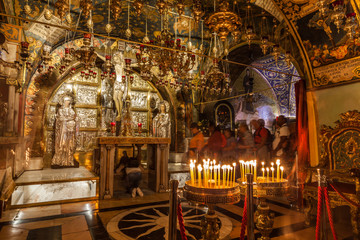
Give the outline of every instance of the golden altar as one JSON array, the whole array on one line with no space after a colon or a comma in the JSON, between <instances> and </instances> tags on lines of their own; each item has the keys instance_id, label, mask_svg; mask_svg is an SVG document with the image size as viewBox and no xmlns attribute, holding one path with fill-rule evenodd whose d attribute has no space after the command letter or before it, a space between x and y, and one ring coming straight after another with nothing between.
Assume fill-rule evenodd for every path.
<instances>
[{"instance_id":1,"label":"golden altar","mask_svg":"<svg viewBox=\"0 0 360 240\"><path fill-rule=\"evenodd\" d=\"M165 191L168 187L168 169L169 147L171 140L170 138L140 137L99 137L97 140L100 147L100 199L109 199L113 197L114 174L115 154L116 147L135 145L137 149L137 158L141 159L141 147L146 144L147 146L147 158L148 166L150 165L154 167L149 167L149 187L156 192Z\"/></svg>"}]
</instances>

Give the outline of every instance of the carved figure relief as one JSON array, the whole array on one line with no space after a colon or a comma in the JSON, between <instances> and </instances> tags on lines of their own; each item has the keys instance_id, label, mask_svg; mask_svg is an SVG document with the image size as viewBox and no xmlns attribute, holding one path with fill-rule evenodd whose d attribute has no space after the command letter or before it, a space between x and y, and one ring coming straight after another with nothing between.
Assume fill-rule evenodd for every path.
<instances>
[{"instance_id":1,"label":"carved figure relief","mask_svg":"<svg viewBox=\"0 0 360 240\"><path fill-rule=\"evenodd\" d=\"M131 106L134 108L139 108L143 109L147 108L147 92L132 92L130 93L131 99Z\"/></svg>"},{"instance_id":2,"label":"carved figure relief","mask_svg":"<svg viewBox=\"0 0 360 240\"><path fill-rule=\"evenodd\" d=\"M97 87L83 85L79 85L77 88L76 95L76 103L78 104L93 105L97 105L97 91L98 91Z\"/></svg>"},{"instance_id":3,"label":"carved figure relief","mask_svg":"<svg viewBox=\"0 0 360 240\"><path fill-rule=\"evenodd\" d=\"M76 109L76 110L79 120L79 126L82 128L97 128L97 109L79 108Z\"/></svg>"}]
</instances>

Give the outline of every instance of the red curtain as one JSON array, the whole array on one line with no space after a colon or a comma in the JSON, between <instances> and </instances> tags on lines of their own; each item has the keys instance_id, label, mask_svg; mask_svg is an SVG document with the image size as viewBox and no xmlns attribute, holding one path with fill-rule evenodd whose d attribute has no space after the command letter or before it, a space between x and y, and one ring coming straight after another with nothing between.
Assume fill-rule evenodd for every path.
<instances>
[{"instance_id":1,"label":"red curtain","mask_svg":"<svg viewBox=\"0 0 360 240\"><path fill-rule=\"evenodd\" d=\"M298 177L299 183L304 183L306 176L306 168L309 163L309 144L308 135L309 137L307 104L306 97L306 85L305 80L302 79L295 84L296 109L296 116L297 132L297 136L298 168L298 173L299 173Z\"/></svg>"}]
</instances>

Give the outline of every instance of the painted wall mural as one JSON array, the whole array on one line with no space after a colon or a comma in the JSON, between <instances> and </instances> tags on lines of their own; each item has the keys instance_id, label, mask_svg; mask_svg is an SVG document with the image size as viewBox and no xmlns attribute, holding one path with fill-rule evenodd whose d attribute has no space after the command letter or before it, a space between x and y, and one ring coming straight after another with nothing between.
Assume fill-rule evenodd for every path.
<instances>
[{"instance_id":1,"label":"painted wall mural","mask_svg":"<svg viewBox=\"0 0 360 240\"><path fill-rule=\"evenodd\" d=\"M262 75L273 89L280 109L280 114L287 116L295 116L296 112L295 101L295 95L294 82L300 78L298 77L274 72L266 71L259 69L255 70ZM282 54L277 63L272 56L267 56L261 59L255 61L252 65L256 66L260 66L267 69L288 73L294 75L299 75L294 65L292 63L289 67L285 62Z\"/></svg>"}]
</instances>

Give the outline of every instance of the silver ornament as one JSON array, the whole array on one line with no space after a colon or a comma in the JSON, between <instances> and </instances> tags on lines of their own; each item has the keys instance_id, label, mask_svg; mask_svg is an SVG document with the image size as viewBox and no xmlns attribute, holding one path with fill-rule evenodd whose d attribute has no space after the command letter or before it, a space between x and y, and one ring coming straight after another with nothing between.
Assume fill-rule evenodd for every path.
<instances>
[{"instance_id":1,"label":"silver ornament","mask_svg":"<svg viewBox=\"0 0 360 240\"><path fill-rule=\"evenodd\" d=\"M53 15L51 10L47 8L46 7L44 14L44 16L46 20L50 20L52 18L52 14Z\"/></svg>"},{"instance_id":2,"label":"silver ornament","mask_svg":"<svg viewBox=\"0 0 360 240\"><path fill-rule=\"evenodd\" d=\"M87 22L87 27L90 29L94 28L93 27L93 23L92 19L89 19Z\"/></svg>"},{"instance_id":3,"label":"silver ornament","mask_svg":"<svg viewBox=\"0 0 360 240\"><path fill-rule=\"evenodd\" d=\"M128 38L130 38L132 34L131 30L128 28L125 32L125 36Z\"/></svg>"},{"instance_id":4,"label":"silver ornament","mask_svg":"<svg viewBox=\"0 0 360 240\"><path fill-rule=\"evenodd\" d=\"M113 31L113 26L112 25L108 23L107 25L106 23L105 30L107 33L111 33L112 29Z\"/></svg>"},{"instance_id":5,"label":"silver ornament","mask_svg":"<svg viewBox=\"0 0 360 240\"><path fill-rule=\"evenodd\" d=\"M27 4L24 6L24 10L25 14L29 15L29 13L30 15L32 11L30 6Z\"/></svg>"},{"instance_id":6,"label":"silver ornament","mask_svg":"<svg viewBox=\"0 0 360 240\"><path fill-rule=\"evenodd\" d=\"M143 39L143 43L149 43L150 41L151 40L147 37L149 36L145 36Z\"/></svg>"},{"instance_id":7,"label":"silver ornament","mask_svg":"<svg viewBox=\"0 0 360 240\"><path fill-rule=\"evenodd\" d=\"M71 25L73 21L70 13L68 13L65 18L67 23L70 25Z\"/></svg>"}]
</instances>

